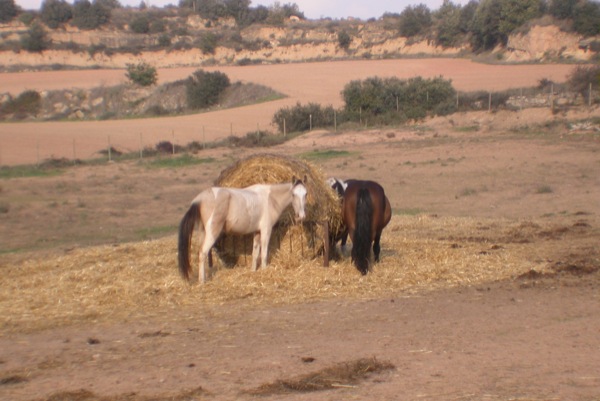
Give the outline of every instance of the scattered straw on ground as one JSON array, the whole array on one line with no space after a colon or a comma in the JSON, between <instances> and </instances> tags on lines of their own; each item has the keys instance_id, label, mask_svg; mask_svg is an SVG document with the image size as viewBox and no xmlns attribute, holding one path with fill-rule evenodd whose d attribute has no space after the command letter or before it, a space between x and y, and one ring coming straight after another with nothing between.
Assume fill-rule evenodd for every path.
<instances>
[{"instance_id":1,"label":"scattered straw on ground","mask_svg":"<svg viewBox=\"0 0 600 401\"><path fill-rule=\"evenodd\" d=\"M282 394L294 392L309 392L326 390L344 387L351 387L366 379L371 375L389 370L395 369L394 365L388 362L383 362L379 361L375 358L363 358L356 360L337 364L312 373L289 379L282 379L272 383L262 385L255 389L249 391L248 393L255 395L267 395Z\"/></svg>"},{"instance_id":2,"label":"scattered straw on ground","mask_svg":"<svg viewBox=\"0 0 600 401\"><path fill-rule=\"evenodd\" d=\"M309 301L337 298L367 299L445 287L471 285L513 278L528 272L548 270L547 251L557 245L546 237L554 231L560 235L561 229L553 230L547 223L459 218L438 218L426 216L395 216L383 234L381 260L367 276L361 276L346 256L324 268L320 257L289 264L284 260L273 259L269 268L255 272L244 266L228 268L217 265L211 280L203 286L193 281L190 285L180 277L177 266L177 238L173 236L154 241L77 249L60 256L29 260L15 264L2 266L0 302L0 324L5 332L35 330L78 323L153 316L188 307L211 312L232 302L243 305L300 303Z\"/></svg>"}]
</instances>

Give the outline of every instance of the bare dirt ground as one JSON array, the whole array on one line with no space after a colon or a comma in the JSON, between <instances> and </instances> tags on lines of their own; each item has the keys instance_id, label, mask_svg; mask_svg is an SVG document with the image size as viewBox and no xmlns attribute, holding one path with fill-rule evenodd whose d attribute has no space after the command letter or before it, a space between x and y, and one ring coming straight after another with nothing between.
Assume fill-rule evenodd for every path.
<instances>
[{"instance_id":1,"label":"bare dirt ground","mask_svg":"<svg viewBox=\"0 0 600 401\"><path fill-rule=\"evenodd\" d=\"M453 115L409 127L338 134L317 130L267 152L306 157L330 176L378 179L383 184L396 214L382 238L382 263L362 279L345 258L326 272L310 267L325 289L317 296L304 299L282 283L286 295L297 295L292 302L261 300L261 281L249 273L242 276L256 281L254 290L213 302L198 285L182 286L176 272L173 233L190 200L232 162L257 150L212 148L197 155L211 160L199 165L176 168L158 168L136 162L70 168L59 176L3 180L0 199L7 212L1 214L0 301L3 325L0 334L0 400L329 400L348 399L399 400L599 400L600 391L600 201L600 138L597 132L573 130L563 121L598 116L597 108L553 117L548 110ZM127 267L136 273L141 288L160 274L173 290L189 298L184 302L158 287L129 304L96 297L94 283L85 283L87 269L101 272L103 289L116 300L123 296L116 280ZM82 258L68 284L79 291L52 292L69 260ZM93 244L108 244L129 266L107 269L110 259L103 250L84 253ZM243 267L221 271L204 290L208 294ZM79 317L56 315L62 304L80 305ZM344 376L334 374L365 357L369 363ZM335 281L336 274L359 285L354 295ZM39 284L39 301L31 297L27 278ZM20 295L33 305L17 315ZM139 246L154 261L147 265L135 252ZM89 305L98 298L107 303L105 314L93 313L104 305ZM321 391L308 391L311 383L325 383ZM336 157L319 156L329 150L342 152ZM385 291L372 290L388 280ZM130 243L164 236L165 240ZM292 275L275 267L275 274Z\"/></svg>"}]
</instances>

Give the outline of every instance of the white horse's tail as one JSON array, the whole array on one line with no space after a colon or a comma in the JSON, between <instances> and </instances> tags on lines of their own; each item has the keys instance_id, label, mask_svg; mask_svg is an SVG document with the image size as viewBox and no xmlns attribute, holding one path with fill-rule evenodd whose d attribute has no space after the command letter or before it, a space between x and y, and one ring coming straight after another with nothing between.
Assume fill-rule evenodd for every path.
<instances>
[{"instance_id":1,"label":"white horse's tail","mask_svg":"<svg viewBox=\"0 0 600 401\"><path fill-rule=\"evenodd\" d=\"M189 281L191 269L190 258L190 249L192 236L194 228L200 217L200 203L193 203L188 210L181 221L179 228L178 251L178 255L179 269L182 276Z\"/></svg>"}]
</instances>

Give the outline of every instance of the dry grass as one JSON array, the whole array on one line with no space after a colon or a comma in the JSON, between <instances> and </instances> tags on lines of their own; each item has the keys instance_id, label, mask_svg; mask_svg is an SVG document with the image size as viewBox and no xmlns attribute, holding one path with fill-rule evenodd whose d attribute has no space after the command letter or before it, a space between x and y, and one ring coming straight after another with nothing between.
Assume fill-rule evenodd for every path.
<instances>
[{"instance_id":1,"label":"dry grass","mask_svg":"<svg viewBox=\"0 0 600 401\"><path fill-rule=\"evenodd\" d=\"M344 387L353 387L358 383L366 379L372 374L379 373L389 370L395 369L394 365L388 362L381 362L374 358L365 358L352 361L345 362L294 378L288 379L280 379L275 382L262 385L255 389L249 391L250 394L257 395L266 395L283 394L293 392L308 392L326 390Z\"/></svg>"},{"instance_id":2,"label":"dry grass","mask_svg":"<svg viewBox=\"0 0 600 401\"><path fill-rule=\"evenodd\" d=\"M4 332L29 331L84 322L128 319L165 314L186 307L218 313L219 306L233 302L250 306L261 304L288 304L335 298L367 299L453 286L473 285L516 277L530 271L544 272L548 268L545 255L554 246L552 241L535 241L550 232L561 232L543 222L520 222L503 220L394 216L382 238L382 261L364 278L351 264L348 257L332 262L329 268L323 268L321 258L305 258L298 261L295 255L278 255L268 268L254 273L246 267L225 268L217 264L215 274L206 285L187 284L178 274L176 237L172 236L154 241L77 249L60 256L33 259L3 266L0 278L0 323Z\"/></svg>"}]
</instances>

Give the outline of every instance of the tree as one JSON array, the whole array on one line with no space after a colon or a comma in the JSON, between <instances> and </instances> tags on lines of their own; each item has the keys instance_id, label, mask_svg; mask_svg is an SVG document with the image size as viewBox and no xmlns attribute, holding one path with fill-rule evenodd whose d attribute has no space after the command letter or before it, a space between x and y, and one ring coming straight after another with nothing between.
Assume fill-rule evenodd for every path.
<instances>
[{"instance_id":1,"label":"tree","mask_svg":"<svg viewBox=\"0 0 600 401\"><path fill-rule=\"evenodd\" d=\"M454 4L450 1L446 1L437 11L434 15L437 21L437 33L436 37L437 43L445 47L450 47L457 44L461 31L460 25L461 23L461 7Z\"/></svg>"},{"instance_id":2,"label":"tree","mask_svg":"<svg viewBox=\"0 0 600 401\"><path fill-rule=\"evenodd\" d=\"M15 0L0 0L0 22L2 23L9 22L19 14L19 10L14 1Z\"/></svg>"},{"instance_id":3,"label":"tree","mask_svg":"<svg viewBox=\"0 0 600 401\"><path fill-rule=\"evenodd\" d=\"M44 23L50 28L55 29L61 25L67 22L71 19L73 14L72 10L72 6L64 0L46 0L42 3L41 10L41 18Z\"/></svg>"},{"instance_id":4,"label":"tree","mask_svg":"<svg viewBox=\"0 0 600 401\"><path fill-rule=\"evenodd\" d=\"M223 91L230 86L230 81L227 75L219 71L211 72L206 72L200 69L193 73L186 81L186 95L188 107L195 110L208 107L217 103Z\"/></svg>"},{"instance_id":5,"label":"tree","mask_svg":"<svg viewBox=\"0 0 600 401\"><path fill-rule=\"evenodd\" d=\"M81 29L90 30L95 29L102 25L106 24L110 19L110 9L106 8L100 3L95 1L91 4L89 0L76 0L73 6L73 17L72 24Z\"/></svg>"},{"instance_id":6,"label":"tree","mask_svg":"<svg viewBox=\"0 0 600 401\"><path fill-rule=\"evenodd\" d=\"M574 28L576 32L584 36L594 36L600 34L600 3L588 1L584 1L575 7L573 16Z\"/></svg>"},{"instance_id":7,"label":"tree","mask_svg":"<svg viewBox=\"0 0 600 401\"><path fill-rule=\"evenodd\" d=\"M242 27L247 25L248 18L250 14L250 0L225 0L224 4L225 8L225 14L228 16L233 17L239 27Z\"/></svg>"},{"instance_id":8,"label":"tree","mask_svg":"<svg viewBox=\"0 0 600 401\"><path fill-rule=\"evenodd\" d=\"M507 38L515 29L521 26L526 22L542 15L543 6L544 4L542 0L502 0L500 10L501 13L498 28L502 36Z\"/></svg>"},{"instance_id":9,"label":"tree","mask_svg":"<svg viewBox=\"0 0 600 401\"><path fill-rule=\"evenodd\" d=\"M40 52L48 48L49 44L47 37L47 34L43 27L38 23L34 23L29 29L25 35L21 39L21 46L26 50L32 52Z\"/></svg>"},{"instance_id":10,"label":"tree","mask_svg":"<svg viewBox=\"0 0 600 401\"><path fill-rule=\"evenodd\" d=\"M145 62L141 62L137 64L127 64L127 71L126 76L131 82L141 86L150 86L156 84L157 80L157 72L156 68Z\"/></svg>"},{"instance_id":11,"label":"tree","mask_svg":"<svg viewBox=\"0 0 600 401\"><path fill-rule=\"evenodd\" d=\"M471 45L475 51L482 50L490 50L499 43L506 43L507 38L502 35L499 29L501 10L501 0L482 0L479 4L474 14L471 26Z\"/></svg>"},{"instance_id":12,"label":"tree","mask_svg":"<svg viewBox=\"0 0 600 401\"><path fill-rule=\"evenodd\" d=\"M579 0L552 0L549 5L548 12L553 16L559 19L567 19L573 17L575 8Z\"/></svg>"},{"instance_id":13,"label":"tree","mask_svg":"<svg viewBox=\"0 0 600 401\"><path fill-rule=\"evenodd\" d=\"M420 4L416 6L407 6L400 15L399 26L399 31L402 36L411 37L425 32L432 24L432 19L431 12L427 6L423 4Z\"/></svg>"}]
</instances>

